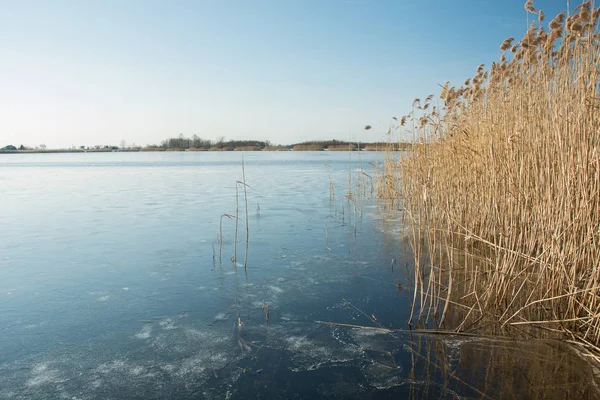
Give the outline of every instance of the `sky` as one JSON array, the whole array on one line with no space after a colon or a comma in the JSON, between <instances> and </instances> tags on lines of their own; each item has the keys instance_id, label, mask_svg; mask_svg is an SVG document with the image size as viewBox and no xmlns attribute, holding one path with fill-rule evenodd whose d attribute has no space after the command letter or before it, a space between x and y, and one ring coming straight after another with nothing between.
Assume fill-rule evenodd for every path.
<instances>
[{"instance_id":1,"label":"sky","mask_svg":"<svg viewBox=\"0 0 600 400\"><path fill-rule=\"evenodd\" d=\"M438 93L446 80L458 85L473 74L480 63L489 65L500 57L499 45L507 37L521 38L528 26L523 0L173 0L101 0L54 1L0 0L0 148L7 144L59 148L75 146L153 144L173 136L195 134L203 138L252 139L288 144L309 140L337 140L368 141L384 140L393 117L408 113L414 98ZM566 0L537 0L534 5L550 18L566 7ZM374 127L369 132L362 129L368 124Z\"/></svg>"}]
</instances>

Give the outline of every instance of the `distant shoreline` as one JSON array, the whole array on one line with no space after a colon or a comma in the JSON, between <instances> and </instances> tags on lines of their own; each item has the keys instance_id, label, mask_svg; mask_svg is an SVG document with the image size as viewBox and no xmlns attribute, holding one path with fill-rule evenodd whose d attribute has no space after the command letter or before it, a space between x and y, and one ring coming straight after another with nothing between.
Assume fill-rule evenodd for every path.
<instances>
[{"instance_id":1,"label":"distant shoreline","mask_svg":"<svg viewBox=\"0 0 600 400\"><path fill-rule=\"evenodd\" d=\"M50 150L0 150L0 154L24 154L57 153L97 153L120 152L139 152L139 149L130 149L115 150L107 149L91 150L69 149L54 149Z\"/></svg>"},{"instance_id":2,"label":"distant shoreline","mask_svg":"<svg viewBox=\"0 0 600 400\"><path fill-rule=\"evenodd\" d=\"M212 152L217 151L222 152L245 151L265 151L269 152L286 151L299 151L303 152L308 151L358 151L355 149L351 149L347 148L343 149L329 149L325 148L297 149L290 148L280 149L213 149L208 150L202 149L185 149L144 148L140 149L120 149L116 150L110 149L93 149L88 150L74 149L37 150L0 150L0 154L51 154L74 153L106 153L129 152ZM393 149L388 147L386 148L375 149L375 148L360 149L360 151L386 151L393 150L397 151L402 149Z\"/></svg>"},{"instance_id":3,"label":"distant shoreline","mask_svg":"<svg viewBox=\"0 0 600 400\"><path fill-rule=\"evenodd\" d=\"M81 153L131 152L174 151L359 151L403 150L413 146L407 142L349 142L332 139L333 140L307 141L293 144L281 145L274 144L268 141L248 140L233 140L225 141L222 137L217 141L208 140L200 138L195 135L188 139L181 135L177 137L164 140L159 144L148 144L144 146L126 146L123 141L121 146L110 145L90 147L86 146L58 149L50 149L43 145L35 148L31 147L8 145L0 148L0 154Z\"/></svg>"}]
</instances>

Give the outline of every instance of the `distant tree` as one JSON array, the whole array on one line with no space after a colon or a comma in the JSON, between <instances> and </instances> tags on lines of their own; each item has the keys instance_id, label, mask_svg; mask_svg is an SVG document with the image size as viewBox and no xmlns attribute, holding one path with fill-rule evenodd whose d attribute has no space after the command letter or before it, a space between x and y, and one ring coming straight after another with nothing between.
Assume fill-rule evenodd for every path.
<instances>
[{"instance_id":1,"label":"distant tree","mask_svg":"<svg viewBox=\"0 0 600 400\"><path fill-rule=\"evenodd\" d=\"M22 144L21 144L19 148L19 150L26 150L25 146Z\"/></svg>"},{"instance_id":2,"label":"distant tree","mask_svg":"<svg viewBox=\"0 0 600 400\"><path fill-rule=\"evenodd\" d=\"M125 140L121 140L120 145L120 146L123 150L126 146L126 142Z\"/></svg>"},{"instance_id":3,"label":"distant tree","mask_svg":"<svg viewBox=\"0 0 600 400\"><path fill-rule=\"evenodd\" d=\"M14 146L12 145L8 145L0 149L1 150L16 150L18 149Z\"/></svg>"},{"instance_id":4,"label":"distant tree","mask_svg":"<svg viewBox=\"0 0 600 400\"><path fill-rule=\"evenodd\" d=\"M181 148L185 148L188 141L188 139L186 139L182 133L180 133L177 139L176 145L172 147Z\"/></svg>"},{"instance_id":5,"label":"distant tree","mask_svg":"<svg viewBox=\"0 0 600 400\"><path fill-rule=\"evenodd\" d=\"M44 144L40 144L39 146L41 150L46 150L47 148L48 147Z\"/></svg>"}]
</instances>

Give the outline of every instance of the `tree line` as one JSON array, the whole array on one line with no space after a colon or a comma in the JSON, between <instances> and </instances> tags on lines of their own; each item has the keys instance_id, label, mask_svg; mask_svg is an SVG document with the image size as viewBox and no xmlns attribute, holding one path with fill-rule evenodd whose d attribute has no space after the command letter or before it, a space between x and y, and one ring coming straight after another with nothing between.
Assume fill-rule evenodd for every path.
<instances>
[{"instance_id":1,"label":"tree line","mask_svg":"<svg viewBox=\"0 0 600 400\"><path fill-rule=\"evenodd\" d=\"M237 148L250 148L263 149L272 145L269 141L249 140L227 140L223 137L216 140L204 139L196 135L190 137L186 137L181 134L177 137L174 137L163 140L159 145L151 145L146 147L151 148L178 149L191 149L214 150L233 150Z\"/></svg>"},{"instance_id":2,"label":"tree line","mask_svg":"<svg viewBox=\"0 0 600 400\"><path fill-rule=\"evenodd\" d=\"M185 150L189 149L206 150L223 150L223 151L239 149L245 149L262 150L266 148L270 148L289 149L306 147L323 149L347 146L352 146L353 149L372 149L378 146L384 148L392 146L396 149L411 146L407 143L361 142L360 143L337 140L306 141L287 145L276 145L267 140L263 141L257 140L226 140L223 136L216 140L204 139L196 135L189 137L180 134L179 136L169 138L164 140L158 145L150 145L146 148L165 149L178 149Z\"/></svg>"}]
</instances>

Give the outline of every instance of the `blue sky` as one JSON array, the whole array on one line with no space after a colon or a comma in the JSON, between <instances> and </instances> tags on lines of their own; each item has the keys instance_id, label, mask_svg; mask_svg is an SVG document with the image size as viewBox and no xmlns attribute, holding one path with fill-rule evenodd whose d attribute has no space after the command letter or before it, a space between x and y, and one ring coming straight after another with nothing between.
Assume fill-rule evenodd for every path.
<instances>
[{"instance_id":1,"label":"blue sky","mask_svg":"<svg viewBox=\"0 0 600 400\"><path fill-rule=\"evenodd\" d=\"M204 138L259 139L284 144L315 139L382 140L392 118L409 111L413 98L439 92L439 85L449 80L457 85L472 75L480 62L488 65L499 57L499 45L508 36L520 38L528 26L522 0L431 0L427 1L327 0L257 0L155 1L151 0L61 1L0 0L0 147L6 144L57 147L76 145L118 144L123 140L141 145L157 143L168 136L196 134ZM566 6L566 0L539 0L534 4L551 18ZM362 131L365 124L372 124L373 131Z\"/></svg>"}]
</instances>

